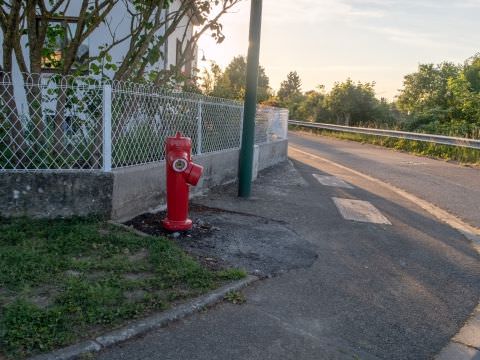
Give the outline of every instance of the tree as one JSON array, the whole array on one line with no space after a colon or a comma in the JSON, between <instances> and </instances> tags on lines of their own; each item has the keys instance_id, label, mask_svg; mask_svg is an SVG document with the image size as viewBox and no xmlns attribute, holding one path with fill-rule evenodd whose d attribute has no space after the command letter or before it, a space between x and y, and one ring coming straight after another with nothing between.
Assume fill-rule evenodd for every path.
<instances>
[{"instance_id":1,"label":"tree","mask_svg":"<svg viewBox=\"0 0 480 360\"><path fill-rule=\"evenodd\" d=\"M241 56L237 56L232 60L222 73L217 64L213 64L208 75L204 76L203 85L205 81L210 82L209 88L210 87L213 80L213 90L205 92L208 95L233 99L243 101L245 96L246 86L246 70L247 66L245 57ZM263 102L270 98L272 92L269 83L269 79L263 67L259 66L258 84L257 91L257 102Z\"/></svg>"},{"instance_id":2,"label":"tree","mask_svg":"<svg viewBox=\"0 0 480 360\"><path fill-rule=\"evenodd\" d=\"M451 99L449 105L449 123L446 127L450 135L477 137L480 135L480 56L476 55L465 62L462 71L457 77L448 79L448 90L451 95Z\"/></svg>"},{"instance_id":3,"label":"tree","mask_svg":"<svg viewBox=\"0 0 480 360\"><path fill-rule=\"evenodd\" d=\"M398 101L399 109L407 115L408 121L404 124L407 130L431 132L459 136L479 136L480 119L480 56L477 54L469 59L462 65L445 62L437 65L433 64L420 64L417 72L405 76L404 87L401 91Z\"/></svg>"},{"instance_id":4,"label":"tree","mask_svg":"<svg viewBox=\"0 0 480 360\"><path fill-rule=\"evenodd\" d=\"M404 121L404 118L398 109L395 102L390 102L385 98L381 98L377 103L374 115L373 124L376 128L398 128L402 126Z\"/></svg>"},{"instance_id":5,"label":"tree","mask_svg":"<svg viewBox=\"0 0 480 360\"><path fill-rule=\"evenodd\" d=\"M419 65L418 71L414 73L405 76L404 81L404 87L400 92L398 99L398 106L403 111L413 115L436 108L441 109L447 109L449 101L451 100L451 95L448 91L448 83L450 78L455 78L459 75L460 69L456 64L445 62L438 65L430 64L423 64Z\"/></svg>"},{"instance_id":6,"label":"tree","mask_svg":"<svg viewBox=\"0 0 480 360\"><path fill-rule=\"evenodd\" d=\"M281 102L283 102L286 104L295 99L295 97L301 96L301 81L299 76L296 71L292 71L287 74L287 79L281 83L280 88L277 94L277 96Z\"/></svg>"},{"instance_id":7,"label":"tree","mask_svg":"<svg viewBox=\"0 0 480 360\"><path fill-rule=\"evenodd\" d=\"M463 68L463 73L466 79L469 83L469 87L471 91L479 93L480 91L480 52L466 61Z\"/></svg>"},{"instance_id":8,"label":"tree","mask_svg":"<svg viewBox=\"0 0 480 360\"><path fill-rule=\"evenodd\" d=\"M367 123L375 120L375 117L378 101L375 97L374 87L375 83L362 83L360 82L354 83L349 77L344 83L335 83L333 88L326 98L326 106L335 118L337 123L342 123L348 126L350 125L354 126L360 123Z\"/></svg>"},{"instance_id":9,"label":"tree","mask_svg":"<svg viewBox=\"0 0 480 360\"><path fill-rule=\"evenodd\" d=\"M299 76L296 71L292 71L287 74L287 79L281 83L279 91L277 93L277 98L279 102L280 106L285 107L289 109L289 116L293 119L304 119L304 114L299 113L299 107L301 103L305 100L305 96L301 93L301 80Z\"/></svg>"},{"instance_id":10,"label":"tree","mask_svg":"<svg viewBox=\"0 0 480 360\"><path fill-rule=\"evenodd\" d=\"M45 60L51 61L58 73L70 74L74 66L78 73L83 73L87 70L100 72L100 65L107 65L109 70L113 70L115 80L143 80L147 70L162 72L158 69L148 69L164 56L160 50L168 37L181 26L184 30L178 62L179 68L192 58L196 44L201 36L207 32L219 42L224 40L220 18L242 0L182 0L177 8L172 7L172 0L147 1L143 0L78 0L81 4L78 12L73 16L76 20L76 28L70 32L61 23L67 14L71 14L71 0L5 0L0 2L0 28L4 36L2 66L0 70L11 73L13 53L22 72L39 73ZM105 24L112 39L101 47L98 55L89 58L81 64L74 64L80 46L101 24ZM125 6L130 19L130 31L124 37L119 37L109 15L114 7L121 2ZM117 64L111 64L110 51L114 48L126 44L128 49L122 61ZM187 37L187 30L193 22L197 26L192 37ZM27 57L22 48L21 42L24 36L27 40ZM62 39L61 57L57 56L58 47L57 40ZM157 83L163 78L159 75L156 79Z\"/></svg>"},{"instance_id":11,"label":"tree","mask_svg":"<svg viewBox=\"0 0 480 360\"><path fill-rule=\"evenodd\" d=\"M204 94L212 94L214 90L215 86L218 82L223 73L222 70L218 64L212 61L210 65L210 69L206 68L202 70L200 88Z\"/></svg>"},{"instance_id":12,"label":"tree","mask_svg":"<svg viewBox=\"0 0 480 360\"><path fill-rule=\"evenodd\" d=\"M304 97L296 109L296 113L294 113L295 119L305 120L315 122L319 122L326 121L330 118L330 114L325 106L325 98L326 98L324 86L318 86L317 90L311 90L306 92Z\"/></svg>"}]
</instances>

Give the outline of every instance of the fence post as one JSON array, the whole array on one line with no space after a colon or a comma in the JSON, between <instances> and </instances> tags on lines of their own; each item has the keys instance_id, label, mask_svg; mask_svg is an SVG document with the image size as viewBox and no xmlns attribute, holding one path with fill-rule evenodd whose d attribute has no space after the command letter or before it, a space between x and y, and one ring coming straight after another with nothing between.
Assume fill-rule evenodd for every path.
<instances>
[{"instance_id":1,"label":"fence post","mask_svg":"<svg viewBox=\"0 0 480 360\"><path fill-rule=\"evenodd\" d=\"M198 108L197 113L198 113L197 120L197 137L196 152L199 156L202 152L202 140L203 142L202 133L202 102L201 100L198 104Z\"/></svg>"},{"instance_id":2,"label":"fence post","mask_svg":"<svg viewBox=\"0 0 480 360\"><path fill-rule=\"evenodd\" d=\"M103 171L110 172L112 168L112 128L111 124L112 120L111 112L112 104L112 88L109 84L103 86Z\"/></svg>"}]
</instances>

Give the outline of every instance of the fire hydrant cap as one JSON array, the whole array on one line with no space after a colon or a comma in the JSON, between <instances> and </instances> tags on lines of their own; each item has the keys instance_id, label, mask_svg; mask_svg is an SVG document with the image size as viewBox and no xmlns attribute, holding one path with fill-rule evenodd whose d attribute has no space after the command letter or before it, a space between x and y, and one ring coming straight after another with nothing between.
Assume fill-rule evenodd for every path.
<instances>
[{"instance_id":1,"label":"fire hydrant cap","mask_svg":"<svg viewBox=\"0 0 480 360\"><path fill-rule=\"evenodd\" d=\"M199 165L192 163L191 164L187 170L185 180L187 183L193 186L197 185L201 176L203 172L203 167Z\"/></svg>"}]
</instances>

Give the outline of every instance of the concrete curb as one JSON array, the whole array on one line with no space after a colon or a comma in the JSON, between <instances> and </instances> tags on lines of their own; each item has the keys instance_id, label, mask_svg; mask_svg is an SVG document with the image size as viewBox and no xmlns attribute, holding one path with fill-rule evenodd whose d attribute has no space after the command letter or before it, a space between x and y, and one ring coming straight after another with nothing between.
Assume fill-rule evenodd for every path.
<instances>
[{"instance_id":1,"label":"concrete curb","mask_svg":"<svg viewBox=\"0 0 480 360\"><path fill-rule=\"evenodd\" d=\"M440 353L436 355L435 360L469 360L480 359L480 303L465 324L459 331L450 341L448 345L444 347Z\"/></svg>"},{"instance_id":2,"label":"concrete curb","mask_svg":"<svg viewBox=\"0 0 480 360\"><path fill-rule=\"evenodd\" d=\"M442 350L439 354L435 356L435 360L480 360L480 303L475 309L463 327L459 331Z\"/></svg>"},{"instance_id":3,"label":"concrete curb","mask_svg":"<svg viewBox=\"0 0 480 360\"><path fill-rule=\"evenodd\" d=\"M210 307L224 299L225 295L230 292L241 290L259 279L258 277L250 275L246 278L224 286L207 294L169 310L155 314L143 319L135 321L119 329L114 330L90 340L75 344L49 353L36 356L29 360L68 360L78 358L80 355L93 352L97 352L105 348L143 334L147 332L167 325L168 324L186 317L203 309Z\"/></svg>"}]
</instances>

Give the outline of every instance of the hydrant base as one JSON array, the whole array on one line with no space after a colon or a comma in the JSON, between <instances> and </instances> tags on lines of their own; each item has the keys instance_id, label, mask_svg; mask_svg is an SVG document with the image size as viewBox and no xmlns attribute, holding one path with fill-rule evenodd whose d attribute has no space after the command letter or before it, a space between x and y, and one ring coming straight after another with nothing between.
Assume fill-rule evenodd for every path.
<instances>
[{"instance_id":1,"label":"hydrant base","mask_svg":"<svg viewBox=\"0 0 480 360\"><path fill-rule=\"evenodd\" d=\"M168 231L183 231L190 230L192 227L192 220L188 219L180 221L174 221L167 218L166 218L162 220L162 224L164 228Z\"/></svg>"}]
</instances>

